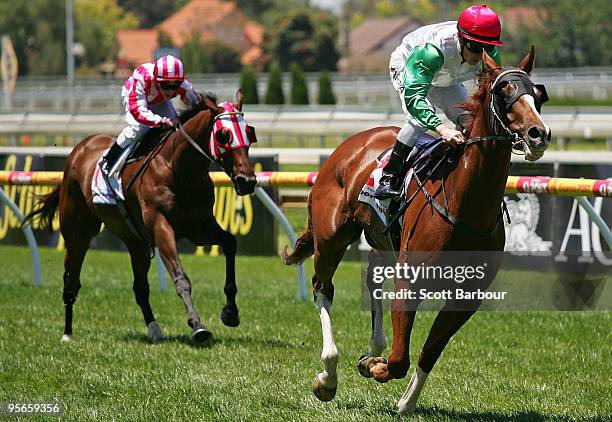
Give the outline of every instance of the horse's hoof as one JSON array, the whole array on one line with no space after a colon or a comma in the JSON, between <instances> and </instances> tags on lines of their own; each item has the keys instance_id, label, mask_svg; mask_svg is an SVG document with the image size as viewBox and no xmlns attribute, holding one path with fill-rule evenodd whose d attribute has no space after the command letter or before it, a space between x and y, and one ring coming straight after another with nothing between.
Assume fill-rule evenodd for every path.
<instances>
[{"instance_id":1,"label":"horse's hoof","mask_svg":"<svg viewBox=\"0 0 612 422\"><path fill-rule=\"evenodd\" d=\"M149 340L152 344L156 344L166 339L163 332L161 328L157 322L155 321L151 321L147 326L147 336Z\"/></svg>"},{"instance_id":2,"label":"horse's hoof","mask_svg":"<svg viewBox=\"0 0 612 422\"><path fill-rule=\"evenodd\" d=\"M387 364L387 360L381 357L371 357L368 352L360 357L357 363L357 368L359 372L363 377L368 378L372 378L372 375L370 371L371 367L379 363Z\"/></svg>"},{"instance_id":3,"label":"horse's hoof","mask_svg":"<svg viewBox=\"0 0 612 422\"><path fill-rule=\"evenodd\" d=\"M240 322L239 312L237 307L228 307L226 304L221 311L220 318L224 325L231 327L235 327L239 326Z\"/></svg>"},{"instance_id":4,"label":"horse's hoof","mask_svg":"<svg viewBox=\"0 0 612 422\"><path fill-rule=\"evenodd\" d=\"M196 342L201 343L203 343L208 341L213 338L212 337L212 332L208 330L205 326L201 325L197 325L194 329L190 338Z\"/></svg>"},{"instance_id":5,"label":"horse's hoof","mask_svg":"<svg viewBox=\"0 0 612 422\"><path fill-rule=\"evenodd\" d=\"M411 416L415 414L416 408L416 402L412 403L405 401L400 400L397 404L398 408L398 413L402 416Z\"/></svg>"},{"instance_id":6,"label":"horse's hoof","mask_svg":"<svg viewBox=\"0 0 612 422\"><path fill-rule=\"evenodd\" d=\"M320 401L325 402L329 402L336 396L337 386L332 388L325 387L321 382L317 375L313 383L312 389L314 394Z\"/></svg>"},{"instance_id":7,"label":"horse's hoof","mask_svg":"<svg viewBox=\"0 0 612 422\"><path fill-rule=\"evenodd\" d=\"M72 335L66 334L64 334L61 339L61 342L64 343L68 343L73 341L73 339Z\"/></svg>"}]
</instances>

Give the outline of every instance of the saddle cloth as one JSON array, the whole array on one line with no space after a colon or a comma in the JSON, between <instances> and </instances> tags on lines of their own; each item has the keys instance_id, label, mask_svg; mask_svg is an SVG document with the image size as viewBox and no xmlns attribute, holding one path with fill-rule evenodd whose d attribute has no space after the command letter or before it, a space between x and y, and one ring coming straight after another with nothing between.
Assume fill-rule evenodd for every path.
<instances>
[{"instance_id":1,"label":"saddle cloth","mask_svg":"<svg viewBox=\"0 0 612 422\"><path fill-rule=\"evenodd\" d=\"M93 204L108 205L117 205L117 200L121 201L125 201L122 188L121 175L120 171L113 172L108 178L108 183L100 168L100 162L108 150L106 149L95 164L95 169L91 185L93 200Z\"/></svg>"},{"instance_id":2,"label":"saddle cloth","mask_svg":"<svg viewBox=\"0 0 612 422\"><path fill-rule=\"evenodd\" d=\"M382 170L387 163L392 151L392 147L380 154L377 160L377 165L370 175L365 185L363 186L357 201L370 205L374 209L384 226L387 226L389 218L389 206L391 202L392 198L381 200L377 199L373 196L379 185L380 179L382 176ZM408 187L412 179L414 169L412 166L417 163L423 163L429 159L438 148L444 145L442 141L428 134L424 134L418 139L405 164L410 166L404 177L400 196L405 197L407 194ZM400 228L403 224L403 215L399 220ZM419 164L420 169L422 164Z\"/></svg>"}]
</instances>

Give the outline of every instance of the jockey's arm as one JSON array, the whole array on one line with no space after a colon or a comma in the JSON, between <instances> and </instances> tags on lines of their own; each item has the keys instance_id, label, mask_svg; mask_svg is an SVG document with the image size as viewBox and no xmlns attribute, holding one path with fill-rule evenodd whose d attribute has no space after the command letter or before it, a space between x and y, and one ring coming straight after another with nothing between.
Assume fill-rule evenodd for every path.
<instances>
[{"instance_id":1,"label":"jockey's arm","mask_svg":"<svg viewBox=\"0 0 612 422\"><path fill-rule=\"evenodd\" d=\"M146 95L146 84L143 79L134 77L134 80L128 96L129 110L130 114L140 123L152 127L157 127L163 123L163 117L152 112L148 107L148 103Z\"/></svg>"},{"instance_id":2,"label":"jockey's arm","mask_svg":"<svg viewBox=\"0 0 612 422\"><path fill-rule=\"evenodd\" d=\"M430 106L426 100L432 81L435 75L440 69L444 62L444 58L441 52L432 44L426 43L425 45L414 48L406 62L404 70L404 99L407 111L425 128L435 130L442 123Z\"/></svg>"},{"instance_id":3,"label":"jockey's arm","mask_svg":"<svg viewBox=\"0 0 612 422\"><path fill-rule=\"evenodd\" d=\"M200 100L199 96L195 90L190 82L185 78L179 89L178 93L183 103L189 106L191 106L199 102Z\"/></svg>"}]
</instances>

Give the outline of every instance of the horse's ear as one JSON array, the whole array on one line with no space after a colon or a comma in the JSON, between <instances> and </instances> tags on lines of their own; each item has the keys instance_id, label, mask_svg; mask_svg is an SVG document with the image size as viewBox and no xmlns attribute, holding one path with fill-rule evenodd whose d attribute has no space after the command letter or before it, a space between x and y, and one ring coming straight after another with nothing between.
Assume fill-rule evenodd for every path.
<instances>
[{"instance_id":1,"label":"horse's ear","mask_svg":"<svg viewBox=\"0 0 612 422\"><path fill-rule=\"evenodd\" d=\"M495 61L494 59L490 57L484 49L483 48L482 55L482 61L488 71L492 71L498 68L499 68L499 66Z\"/></svg>"},{"instance_id":2,"label":"horse's ear","mask_svg":"<svg viewBox=\"0 0 612 422\"><path fill-rule=\"evenodd\" d=\"M235 108L239 110L240 112L242 109L243 102L244 100L244 96L243 92L241 88L239 88L236 94L236 101L234 104Z\"/></svg>"},{"instance_id":3,"label":"horse's ear","mask_svg":"<svg viewBox=\"0 0 612 422\"><path fill-rule=\"evenodd\" d=\"M211 111L214 115L218 115L221 111L221 110L215 102L207 96L205 94L202 99L203 104L209 109L211 110Z\"/></svg>"},{"instance_id":4,"label":"horse's ear","mask_svg":"<svg viewBox=\"0 0 612 422\"><path fill-rule=\"evenodd\" d=\"M519 69L523 70L524 71L528 74L530 74L533 68L535 57L535 49L533 45L532 45L530 50L529 52L523 59L519 65Z\"/></svg>"}]
</instances>

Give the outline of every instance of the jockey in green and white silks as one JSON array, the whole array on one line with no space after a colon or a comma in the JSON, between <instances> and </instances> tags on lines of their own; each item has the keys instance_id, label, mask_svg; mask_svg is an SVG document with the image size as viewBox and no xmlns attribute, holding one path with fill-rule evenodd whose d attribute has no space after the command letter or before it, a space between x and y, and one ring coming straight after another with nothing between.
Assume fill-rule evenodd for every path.
<instances>
[{"instance_id":1,"label":"jockey in green and white silks","mask_svg":"<svg viewBox=\"0 0 612 422\"><path fill-rule=\"evenodd\" d=\"M500 61L499 46L503 45L500 40L501 26L499 19L493 10L484 5L468 7L462 14L459 20L424 26L406 35L391 56L389 70L393 86L399 93L406 120L399 133L389 161L384 168L380 184L374 196L379 199L386 199L399 195L400 185L399 177L404 161L419 137L428 130L436 131L444 141L454 145L462 144L465 140L461 132L442 123L435 113L435 106L440 107L452 123L457 124L459 116L465 112L456 106L467 99L468 94L461 82L473 79L482 68L481 60L483 48L499 65Z\"/></svg>"}]
</instances>

